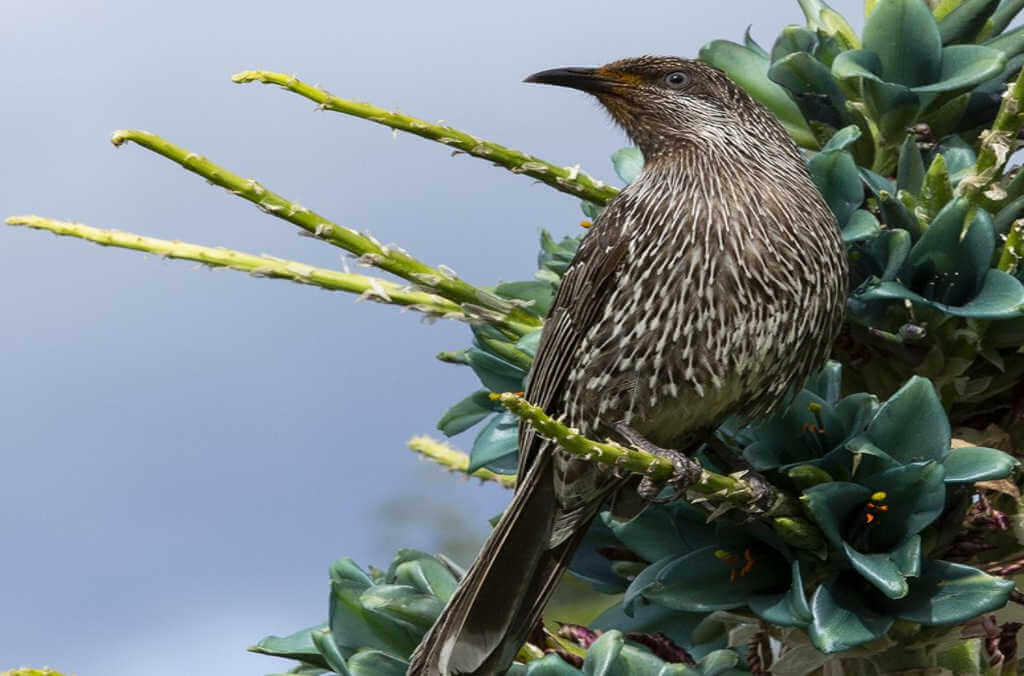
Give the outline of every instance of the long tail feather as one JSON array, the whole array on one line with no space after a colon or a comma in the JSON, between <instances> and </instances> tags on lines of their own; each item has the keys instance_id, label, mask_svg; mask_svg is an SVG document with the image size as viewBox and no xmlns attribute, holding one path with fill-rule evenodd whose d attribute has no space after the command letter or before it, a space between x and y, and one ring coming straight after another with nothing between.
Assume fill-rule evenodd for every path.
<instances>
[{"instance_id":1,"label":"long tail feather","mask_svg":"<svg viewBox=\"0 0 1024 676\"><path fill-rule=\"evenodd\" d=\"M550 458L537 462L520 485L513 500L433 627L413 655L407 676L496 676L507 669L539 619L546 603L569 562L593 515L581 520L574 534L554 547L550 546L553 525L558 512Z\"/></svg>"}]
</instances>

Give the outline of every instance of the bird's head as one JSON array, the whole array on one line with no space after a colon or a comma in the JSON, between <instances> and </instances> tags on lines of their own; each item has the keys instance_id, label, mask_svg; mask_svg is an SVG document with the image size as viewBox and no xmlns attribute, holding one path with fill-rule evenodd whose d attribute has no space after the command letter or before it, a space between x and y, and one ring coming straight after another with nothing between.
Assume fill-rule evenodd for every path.
<instances>
[{"instance_id":1,"label":"bird's head","mask_svg":"<svg viewBox=\"0 0 1024 676\"><path fill-rule=\"evenodd\" d=\"M740 148L766 142L779 142L791 146L785 132L769 113L719 70L702 62L674 57L644 57L619 60L597 68L568 67L542 71L527 77L524 81L569 87L590 93L598 99L648 159L680 149Z\"/></svg>"}]
</instances>

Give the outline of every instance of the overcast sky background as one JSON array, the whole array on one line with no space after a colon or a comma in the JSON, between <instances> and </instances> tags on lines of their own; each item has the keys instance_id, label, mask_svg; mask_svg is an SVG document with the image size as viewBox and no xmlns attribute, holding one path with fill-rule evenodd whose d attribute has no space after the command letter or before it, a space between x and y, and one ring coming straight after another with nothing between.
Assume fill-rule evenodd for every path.
<instances>
[{"instance_id":1,"label":"overcast sky background","mask_svg":"<svg viewBox=\"0 0 1024 676\"><path fill-rule=\"evenodd\" d=\"M279 669L278 661L244 652L260 636L289 632L327 617L327 566L340 555L384 567L399 546L435 549L482 536L509 494L447 475L404 449L410 435L430 432L445 407L478 386L470 370L440 363L432 355L468 344L465 326L420 323L416 315L307 287L205 269L28 230L0 227L0 666L47 665L84 676L251 676ZM138 146L111 147L110 132L121 127L150 129L341 223L400 244L428 263L446 263L472 284L529 278L535 268L538 228L574 233L581 215L574 199L429 142L338 114L314 112L312 103L274 87L231 84L230 74L250 67L292 72L337 94L445 122L560 164L580 164L598 177L613 178L607 157L624 139L586 94L520 83L530 72L563 65L592 65L643 53L693 55L710 38L740 38L748 23L767 46L782 25L803 21L795 1L695 0L482 3L460 0L419 3L97 0L0 0L0 149L0 217L27 213L340 267L339 249L294 234L297 230ZM831 0L860 28L860 0Z\"/></svg>"}]
</instances>

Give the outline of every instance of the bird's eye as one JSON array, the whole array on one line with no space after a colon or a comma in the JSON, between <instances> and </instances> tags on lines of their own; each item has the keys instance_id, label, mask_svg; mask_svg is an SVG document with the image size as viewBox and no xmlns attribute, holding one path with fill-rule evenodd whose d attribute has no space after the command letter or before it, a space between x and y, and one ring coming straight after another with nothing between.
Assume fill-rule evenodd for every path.
<instances>
[{"instance_id":1,"label":"bird's eye","mask_svg":"<svg viewBox=\"0 0 1024 676\"><path fill-rule=\"evenodd\" d=\"M669 73L665 78L665 83L671 88L676 89L680 89L686 86L690 82L690 78L688 74L680 71Z\"/></svg>"}]
</instances>

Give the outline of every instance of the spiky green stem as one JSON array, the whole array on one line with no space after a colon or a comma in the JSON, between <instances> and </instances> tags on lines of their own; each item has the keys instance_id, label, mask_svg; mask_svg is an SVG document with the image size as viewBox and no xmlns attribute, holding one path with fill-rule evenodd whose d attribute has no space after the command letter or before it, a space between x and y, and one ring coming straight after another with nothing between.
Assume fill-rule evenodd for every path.
<instances>
[{"instance_id":1,"label":"spiky green stem","mask_svg":"<svg viewBox=\"0 0 1024 676\"><path fill-rule=\"evenodd\" d=\"M285 279L326 289L344 291L357 294L362 298L406 307L434 316L465 320L465 315L458 305L436 295L410 289L386 280L358 274L342 272L312 266L298 262L264 255L258 256L233 250L147 237L122 231L101 229L78 223L67 222L34 216L17 216L6 219L6 224L50 231L58 235L74 237L106 246L112 246L155 254L168 258L196 261L212 267L225 267L264 277Z\"/></svg>"},{"instance_id":2,"label":"spiky green stem","mask_svg":"<svg viewBox=\"0 0 1024 676\"><path fill-rule=\"evenodd\" d=\"M167 141L152 133L136 130L119 130L111 137L115 147L130 141L170 159L192 172L204 177L210 182L257 205L261 210L298 226L317 237L355 254L361 263L374 266L392 273L453 302L470 318L492 324L520 336L537 328L542 322L510 302L490 292L471 285L457 278L451 272L426 265L403 251L382 245L370 236L336 224L307 208L267 189L254 180L246 179L221 167L202 156Z\"/></svg>"},{"instance_id":3,"label":"spiky green stem","mask_svg":"<svg viewBox=\"0 0 1024 676\"><path fill-rule=\"evenodd\" d=\"M540 408L529 403L521 396L510 393L490 395L545 437L554 441L562 449L583 459L616 467L625 472L643 475L658 483L676 478L676 467L670 460L633 448L626 447L611 441L599 442L586 438L573 429L545 414ZM724 475L706 470L693 460L694 482L682 487L692 494L691 502L706 502L716 507L715 514L725 513L729 508L751 513L761 513L754 501L764 497L753 484L743 479L746 472ZM799 508L790 496L771 486L769 500L772 506L762 513L769 517L777 531L788 541L795 522L799 524L802 536L799 542L818 544L823 542L815 527L798 516Z\"/></svg>"},{"instance_id":4,"label":"spiky green stem","mask_svg":"<svg viewBox=\"0 0 1024 676\"><path fill-rule=\"evenodd\" d=\"M1017 139L1024 122L1024 70L1022 70L1015 82L1009 86L1003 95L1002 103L991 128L980 134L981 145L979 154L972 173L962 180L957 189L958 193L966 196L974 206L985 207L990 206L991 202L998 202L1006 198L1005 189L1000 186L997 181L1008 159L1018 147Z\"/></svg>"},{"instance_id":5,"label":"spiky green stem","mask_svg":"<svg viewBox=\"0 0 1024 676\"><path fill-rule=\"evenodd\" d=\"M468 455L432 438L425 436L418 436L409 440L408 445L410 449L424 456L453 471L461 472L484 481L492 481L498 483L506 488L515 488L516 476L499 474L483 468L468 474L468 469L470 460Z\"/></svg>"},{"instance_id":6,"label":"spiky green stem","mask_svg":"<svg viewBox=\"0 0 1024 676\"><path fill-rule=\"evenodd\" d=\"M1002 248L998 264L998 269L1005 272L1012 274L1016 273L1018 267L1021 259L1024 258L1024 242L1021 241L1024 236L1024 219L1018 219L1012 224Z\"/></svg>"},{"instance_id":7,"label":"spiky green stem","mask_svg":"<svg viewBox=\"0 0 1024 676\"><path fill-rule=\"evenodd\" d=\"M618 193L617 189L589 176L577 167L561 167L522 152L494 143L445 125L431 123L421 119L387 110L373 105L340 98L318 87L302 82L292 75L262 70L251 70L235 74L231 79L237 83L259 82L277 85L318 103L321 108L358 117L445 144L473 156L490 161L511 171L532 177L556 189L600 205L605 204Z\"/></svg>"}]
</instances>

